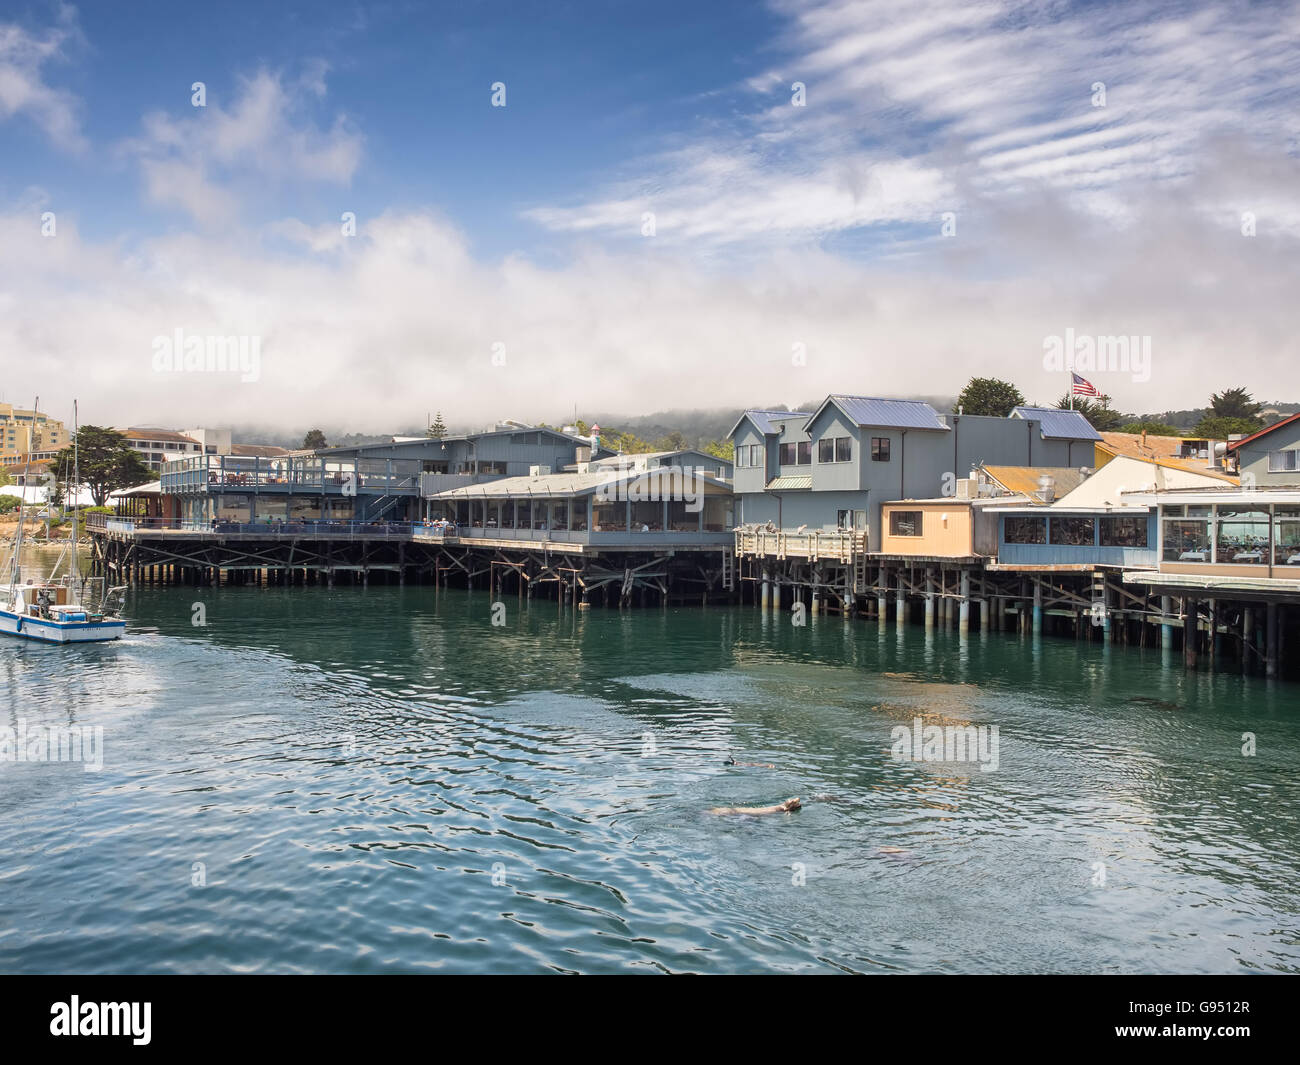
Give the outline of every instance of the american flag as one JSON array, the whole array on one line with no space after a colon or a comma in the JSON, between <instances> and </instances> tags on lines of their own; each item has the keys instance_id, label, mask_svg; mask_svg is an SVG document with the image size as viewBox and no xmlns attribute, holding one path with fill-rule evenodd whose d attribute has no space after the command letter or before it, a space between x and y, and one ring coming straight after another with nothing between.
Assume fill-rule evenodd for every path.
<instances>
[{"instance_id":1,"label":"american flag","mask_svg":"<svg viewBox=\"0 0 1300 1065\"><path fill-rule=\"evenodd\" d=\"M1099 396L1098 390L1088 381L1077 374L1072 373L1072 395L1090 396L1094 397Z\"/></svg>"}]
</instances>

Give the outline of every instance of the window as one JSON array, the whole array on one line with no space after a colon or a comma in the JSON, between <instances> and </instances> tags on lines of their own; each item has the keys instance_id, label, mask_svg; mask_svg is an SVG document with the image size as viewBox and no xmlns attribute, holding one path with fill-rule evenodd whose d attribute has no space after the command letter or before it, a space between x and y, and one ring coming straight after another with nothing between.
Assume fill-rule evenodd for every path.
<instances>
[{"instance_id":1,"label":"window","mask_svg":"<svg viewBox=\"0 0 1300 1065\"><path fill-rule=\"evenodd\" d=\"M890 516L890 535L904 537L918 537L922 535L922 511L891 511Z\"/></svg>"},{"instance_id":2,"label":"window","mask_svg":"<svg viewBox=\"0 0 1300 1065\"><path fill-rule=\"evenodd\" d=\"M1274 535L1275 551L1274 564L1279 565L1291 565L1300 571L1300 507L1287 505L1279 505L1274 508Z\"/></svg>"},{"instance_id":3,"label":"window","mask_svg":"<svg viewBox=\"0 0 1300 1065\"><path fill-rule=\"evenodd\" d=\"M1269 462L1268 467L1269 472L1295 472L1297 468L1297 456L1300 455L1300 450L1293 449L1268 452L1268 458Z\"/></svg>"},{"instance_id":4,"label":"window","mask_svg":"<svg viewBox=\"0 0 1300 1065\"><path fill-rule=\"evenodd\" d=\"M1004 541L1009 544L1046 544L1046 517L1008 515L1004 520Z\"/></svg>"},{"instance_id":5,"label":"window","mask_svg":"<svg viewBox=\"0 0 1300 1065\"><path fill-rule=\"evenodd\" d=\"M750 445L750 465L754 467L762 467L764 464L761 452L761 445Z\"/></svg>"},{"instance_id":6,"label":"window","mask_svg":"<svg viewBox=\"0 0 1300 1065\"><path fill-rule=\"evenodd\" d=\"M1058 517L1054 516L1050 518L1049 541L1052 545L1074 546L1095 545L1095 520L1090 517Z\"/></svg>"},{"instance_id":7,"label":"window","mask_svg":"<svg viewBox=\"0 0 1300 1065\"><path fill-rule=\"evenodd\" d=\"M1269 531L1270 519L1267 510L1220 505L1216 507L1217 525L1217 535L1215 545L1215 559L1216 563L1266 564L1269 547Z\"/></svg>"},{"instance_id":8,"label":"window","mask_svg":"<svg viewBox=\"0 0 1300 1065\"><path fill-rule=\"evenodd\" d=\"M780 462L781 466L794 465L804 465L811 464L812 448L811 440L797 443L780 444Z\"/></svg>"},{"instance_id":9,"label":"window","mask_svg":"<svg viewBox=\"0 0 1300 1065\"><path fill-rule=\"evenodd\" d=\"M871 437L871 457L873 461L890 461L890 439L886 437Z\"/></svg>"},{"instance_id":10,"label":"window","mask_svg":"<svg viewBox=\"0 0 1300 1065\"><path fill-rule=\"evenodd\" d=\"M735 467L742 468L748 465L746 461L748 453L747 446L737 446L735 450Z\"/></svg>"},{"instance_id":11,"label":"window","mask_svg":"<svg viewBox=\"0 0 1300 1065\"><path fill-rule=\"evenodd\" d=\"M796 446L793 444L780 444L779 460L781 465L794 465L796 461Z\"/></svg>"},{"instance_id":12,"label":"window","mask_svg":"<svg viewBox=\"0 0 1300 1065\"><path fill-rule=\"evenodd\" d=\"M831 438L827 437L820 440L818 444L819 449L818 458L818 463L846 462L851 460L851 438L845 437Z\"/></svg>"},{"instance_id":13,"label":"window","mask_svg":"<svg viewBox=\"0 0 1300 1065\"><path fill-rule=\"evenodd\" d=\"M1143 516L1103 516L1100 520L1100 546L1123 547L1147 547L1147 518Z\"/></svg>"},{"instance_id":14,"label":"window","mask_svg":"<svg viewBox=\"0 0 1300 1065\"><path fill-rule=\"evenodd\" d=\"M1210 560L1210 506L1205 506L1163 507L1163 529L1162 560L1167 561L1190 562L1206 562Z\"/></svg>"},{"instance_id":15,"label":"window","mask_svg":"<svg viewBox=\"0 0 1300 1065\"><path fill-rule=\"evenodd\" d=\"M797 459L799 465L811 464L812 460L812 445L811 440L797 443Z\"/></svg>"}]
</instances>

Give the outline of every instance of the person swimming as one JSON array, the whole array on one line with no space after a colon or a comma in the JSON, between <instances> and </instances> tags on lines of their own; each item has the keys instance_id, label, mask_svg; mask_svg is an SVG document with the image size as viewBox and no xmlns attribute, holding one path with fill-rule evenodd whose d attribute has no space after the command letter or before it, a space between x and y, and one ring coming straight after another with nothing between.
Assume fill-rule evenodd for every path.
<instances>
[{"instance_id":1,"label":"person swimming","mask_svg":"<svg viewBox=\"0 0 1300 1065\"><path fill-rule=\"evenodd\" d=\"M798 797L791 797L778 804L762 807L721 807L710 809L710 813L716 815L764 815L782 812L793 812L801 809L802 803Z\"/></svg>"},{"instance_id":2,"label":"person swimming","mask_svg":"<svg viewBox=\"0 0 1300 1065\"><path fill-rule=\"evenodd\" d=\"M776 765L765 763L737 762L730 753L724 763L726 766L739 767L776 769Z\"/></svg>"}]
</instances>

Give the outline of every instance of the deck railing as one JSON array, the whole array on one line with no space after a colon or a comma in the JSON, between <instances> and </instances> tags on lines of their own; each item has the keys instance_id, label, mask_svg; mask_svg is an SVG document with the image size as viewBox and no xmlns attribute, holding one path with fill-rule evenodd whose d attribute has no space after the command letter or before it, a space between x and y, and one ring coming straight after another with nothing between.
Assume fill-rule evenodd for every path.
<instances>
[{"instance_id":1,"label":"deck railing","mask_svg":"<svg viewBox=\"0 0 1300 1065\"><path fill-rule=\"evenodd\" d=\"M867 532L855 530L813 530L801 532L757 527L735 529L735 551L738 556L765 556L779 558L806 558L810 560L828 560L849 563L857 556L867 552Z\"/></svg>"}]
</instances>

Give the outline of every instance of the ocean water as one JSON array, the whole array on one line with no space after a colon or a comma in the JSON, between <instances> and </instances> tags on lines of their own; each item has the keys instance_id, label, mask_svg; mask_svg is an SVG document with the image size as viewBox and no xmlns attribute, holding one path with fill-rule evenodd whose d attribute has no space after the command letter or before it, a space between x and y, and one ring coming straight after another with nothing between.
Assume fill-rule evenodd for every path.
<instances>
[{"instance_id":1,"label":"ocean water","mask_svg":"<svg viewBox=\"0 0 1300 1065\"><path fill-rule=\"evenodd\" d=\"M430 588L144 588L128 597L129 637L115 644L62 648L0 642L0 726L32 732L73 723L102 736L102 768L74 762L0 761L0 970L8 972L1190 972L1300 972L1300 687L1233 675L1189 674L1163 653L995 633L970 636L822 617L801 628L748 607L579 611L506 597L504 624L494 626L488 593ZM895 759L894 742L918 717L925 725L998 727L997 765ZM712 807L776 803L791 795L805 800L801 811L761 817L714 816ZM775 768L727 766L727 756Z\"/></svg>"}]
</instances>

